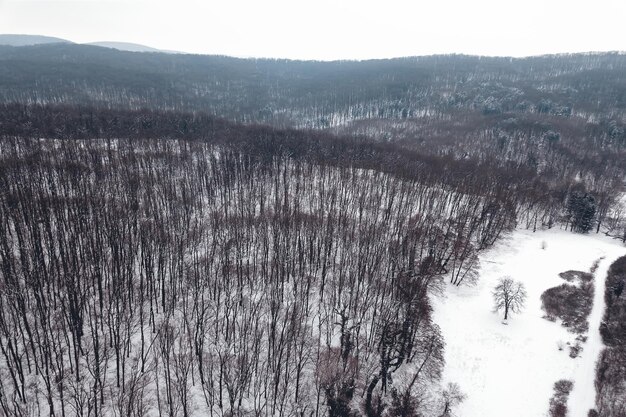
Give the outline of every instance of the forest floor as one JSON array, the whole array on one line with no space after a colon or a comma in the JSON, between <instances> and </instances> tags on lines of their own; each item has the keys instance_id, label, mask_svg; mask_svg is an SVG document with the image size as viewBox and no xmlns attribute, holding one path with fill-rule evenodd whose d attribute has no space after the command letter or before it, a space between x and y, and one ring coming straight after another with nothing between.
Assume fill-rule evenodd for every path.
<instances>
[{"instance_id":1,"label":"forest floor","mask_svg":"<svg viewBox=\"0 0 626 417\"><path fill-rule=\"evenodd\" d=\"M607 269L613 261L626 253L626 247L618 241L594 234L584 235L554 229L537 232L518 230L481 255L480 281L473 287L447 286L444 296L434 296L435 320L441 327L446 344L443 382L457 382L467 397L454 414L464 417L522 417L547 415L554 383L562 379L574 381L574 386L568 402L571 417L584 417L595 402L595 364L602 346L598 329L604 310L604 291ZM576 358L570 358L570 347L577 345L576 334L570 332L557 321L553 322L545 319L540 296L547 289L566 282L558 274L570 270L589 271L595 261L603 257L595 274L594 304L589 320L588 340L581 344L582 350ZM493 313L492 289L503 275L524 283L528 296L525 309L519 314L510 316L507 324L502 323L503 313Z\"/></svg>"}]
</instances>

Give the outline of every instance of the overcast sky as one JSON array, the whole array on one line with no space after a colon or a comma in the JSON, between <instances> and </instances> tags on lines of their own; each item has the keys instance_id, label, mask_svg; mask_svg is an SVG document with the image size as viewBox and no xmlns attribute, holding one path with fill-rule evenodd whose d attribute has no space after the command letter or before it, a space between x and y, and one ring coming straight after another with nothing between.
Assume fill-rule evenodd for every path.
<instances>
[{"instance_id":1,"label":"overcast sky","mask_svg":"<svg viewBox=\"0 0 626 417\"><path fill-rule=\"evenodd\" d=\"M0 33L37 34L60 37L77 42L106 41L122 41L138 43L158 48L197 53L239 56L301 58L306 59L360 59L450 53L489 55L520 56L565 52L626 50L626 0L597 0L591 1L569 0L390 0L382 1L360 0L175 0L0 0Z\"/></svg>"}]
</instances>

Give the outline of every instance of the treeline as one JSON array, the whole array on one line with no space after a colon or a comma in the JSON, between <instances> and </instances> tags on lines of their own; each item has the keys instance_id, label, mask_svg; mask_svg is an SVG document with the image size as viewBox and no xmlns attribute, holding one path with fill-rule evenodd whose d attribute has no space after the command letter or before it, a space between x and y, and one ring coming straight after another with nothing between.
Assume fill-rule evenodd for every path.
<instances>
[{"instance_id":1,"label":"treeline","mask_svg":"<svg viewBox=\"0 0 626 417\"><path fill-rule=\"evenodd\" d=\"M565 118L515 114L485 115L477 113L457 112L448 118L440 120L429 118L414 119L402 121L376 120L365 120L349 124L333 130L336 134L364 136L383 142L390 142L425 153L439 155L453 155L458 158L469 157L484 160L489 159L522 164L538 173L558 181L567 180L577 176L590 178L594 181L611 181L615 176L615 170L626 171L626 142L625 125L618 121L604 121L591 122L577 118Z\"/></svg>"},{"instance_id":2,"label":"treeline","mask_svg":"<svg viewBox=\"0 0 626 417\"><path fill-rule=\"evenodd\" d=\"M118 138L141 139L185 139L233 147L260 158L271 158L277 154L286 154L294 158L318 164L355 167L385 172L430 185L443 183L469 193L496 196L498 208L511 211L520 225L533 229L561 224L579 232L601 231L620 239L626 239L626 213L621 213L618 199L622 189L626 167L619 151L606 151L600 161L592 146L583 147L579 157L568 150L579 142L571 140L569 146L554 144L524 144L524 140L517 140L518 152L496 153L497 148L476 154L441 151L439 138L435 136L420 147L409 146L401 142L385 142L364 132L359 136L340 136L312 130L277 129L256 125L239 125L202 113L108 110L67 106L32 106L12 104L0 106L0 136L12 137L63 139ZM523 158L512 157L517 153L532 149L544 160L541 170ZM459 136L463 140L472 141L467 137Z\"/></svg>"},{"instance_id":3,"label":"treeline","mask_svg":"<svg viewBox=\"0 0 626 417\"><path fill-rule=\"evenodd\" d=\"M590 412L590 416L595 412L594 416L609 417L619 417L626 416L626 295L624 291L626 284L626 257L621 257L610 266L607 277L605 293L606 309L600 329L605 348L602 352L597 364L595 385L597 393L596 404L596 410Z\"/></svg>"},{"instance_id":4,"label":"treeline","mask_svg":"<svg viewBox=\"0 0 626 417\"><path fill-rule=\"evenodd\" d=\"M264 59L241 59L219 56L209 56L133 53L84 45L56 44L25 47L0 47L0 101L33 104L68 104L131 109L147 108L182 111L201 111L240 122L271 124L277 126L320 128L338 126L354 120L391 119L399 120L426 117L440 119L455 111L491 114L513 113L591 119L622 120L626 106L626 56L617 53L546 56L519 59L479 57L456 55L361 61L312 62Z\"/></svg>"},{"instance_id":5,"label":"treeline","mask_svg":"<svg viewBox=\"0 0 626 417\"><path fill-rule=\"evenodd\" d=\"M468 158L503 165L522 165L555 187L570 187L578 180L596 200L600 213L607 210L626 173L626 126L624 119L626 104L626 55L616 53L561 55L518 59L477 57L456 55L361 61L312 62L264 59L238 59L229 57L132 53L84 45L58 44L27 47L0 47L0 103L20 103L26 105L71 105L99 109L167 111L220 117L250 125L261 123L284 128L332 129L337 134L373 138L381 142L391 142L424 155L449 156L457 160ZM175 138L191 134L188 120L177 125L167 121L168 127L150 119L133 124L100 126L103 135L118 131L123 138L125 128L147 132L166 127ZM79 122L94 135L93 120ZM192 124L204 128L204 123L192 119ZM56 137L64 133L42 130ZM207 135L198 129L195 135ZM606 229L612 235L620 232ZM63 130L56 120L53 125Z\"/></svg>"},{"instance_id":6,"label":"treeline","mask_svg":"<svg viewBox=\"0 0 626 417\"><path fill-rule=\"evenodd\" d=\"M613 122L589 122L576 118L564 118L514 114L486 115L458 112L448 119L438 120L427 118L399 121L381 120L356 122L333 130L338 134L365 136L380 142L389 143L423 154L464 160L469 159L504 167L519 166L554 190L562 189L562 193L567 195L568 207L578 206L577 213L570 217L577 220L569 225L575 230L603 232L622 240L626 239L623 213L611 212L623 193L626 174L626 138L623 134L623 125ZM586 208L581 204L585 199L589 200ZM603 221L608 214L613 220Z\"/></svg>"}]
</instances>

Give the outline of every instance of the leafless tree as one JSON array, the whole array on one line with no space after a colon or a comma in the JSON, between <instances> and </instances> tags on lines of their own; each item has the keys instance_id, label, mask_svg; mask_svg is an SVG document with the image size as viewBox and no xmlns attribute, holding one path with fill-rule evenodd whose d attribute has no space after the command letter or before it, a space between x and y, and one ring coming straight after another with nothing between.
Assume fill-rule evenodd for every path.
<instances>
[{"instance_id":1,"label":"leafless tree","mask_svg":"<svg viewBox=\"0 0 626 417\"><path fill-rule=\"evenodd\" d=\"M499 279L498 283L494 289L493 293L494 303L494 312L504 311L504 320L508 320L509 313L520 313L524 307L527 294L523 283L516 281L509 277L504 277Z\"/></svg>"},{"instance_id":2,"label":"leafless tree","mask_svg":"<svg viewBox=\"0 0 626 417\"><path fill-rule=\"evenodd\" d=\"M466 396L461 390L457 383L448 383L445 388L442 392L442 397L443 409L440 417L451 417L453 414L453 409L465 400Z\"/></svg>"}]
</instances>

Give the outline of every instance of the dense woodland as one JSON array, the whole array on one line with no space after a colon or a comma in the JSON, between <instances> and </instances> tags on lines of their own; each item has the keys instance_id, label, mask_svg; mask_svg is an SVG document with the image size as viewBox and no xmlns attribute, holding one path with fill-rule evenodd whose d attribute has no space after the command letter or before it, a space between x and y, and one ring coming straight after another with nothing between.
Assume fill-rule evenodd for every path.
<instances>
[{"instance_id":1,"label":"dense woodland","mask_svg":"<svg viewBox=\"0 0 626 417\"><path fill-rule=\"evenodd\" d=\"M518 226L533 229L559 227L579 233L602 233L626 241L625 214L618 204L626 175L624 56L615 54L544 57L521 60L451 56L378 61L321 63L128 53L79 45L0 47L0 167L0 416L425 416L450 416L463 396L457 385L441 386L444 340L432 319L429 296L444 285L471 285L479 275L478 253Z\"/></svg>"},{"instance_id":2,"label":"dense woodland","mask_svg":"<svg viewBox=\"0 0 626 417\"><path fill-rule=\"evenodd\" d=\"M230 57L126 52L86 45L51 44L26 47L0 46L0 101L34 104L76 104L112 108L138 109L143 108L184 111L203 111L240 122L258 122L281 126L322 128L342 125L353 120L372 119L445 119L456 110L495 114L513 112L622 122L626 106L626 55L615 53L544 56L520 59L448 55L381 60L324 62L263 59L239 59Z\"/></svg>"},{"instance_id":3,"label":"dense woodland","mask_svg":"<svg viewBox=\"0 0 626 417\"><path fill-rule=\"evenodd\" d=\"M103 110L163 110L197 116L210 115L248 124L260 123L285 128L308 128L331 131L342 136L366 137L384 143L392 142L423 155L477 160L493 164L523 166L535 175L542 175L552 187L569 186L576 179L591 192L601 212L606 211L623 183L626 169L626 55L615 53L544 56L520 59L477 57L457 55L420 57L385 60L318 62L125 52L92 46L65 44L51 44L26 47L0 46L0 102L33 105L76 105ZM188 126L179 126L177 137L187 134Z\"/></svg>"},{"instance_id":4,"label":"dense woodland","mask_svg":"<svg viewBox=\"0 0 626 417\"><path fill-rule=\"evenodd\" d=\"M611 265L606 282L605 299L607 305L606 310L600 330L604 343L606 347L601 354L598 363L595 383L597 392L598 416L626 416L626 379L626 302L623 294L626 286L626 256L620 258Z\"/></svg>"},{"instance_id":5,"label":"dense woodland","mask_svg":"<svg viewBox=\"0 0 626 417\"><path fill-rule=\"evenodd\" d=\"M47 142L18 140L7 145L3 157L3 282L2 350L7 366L3 371L1 404L6 414L100 415L106 412L137 416L155 408L169 415L214 414L294 415L316 413L343 416L353 407L373 416L397 408L418 411L439 404L424 404L441 369L443 342L431 318L427 295L445 271L457 283L476 278L476 248L499 231L498 218L484 215L491 200L395 178L389 174L349 167L333 168L294 160L279 154L264 162L234 150L183 141Z\"/></svg>"}]
</instances>

